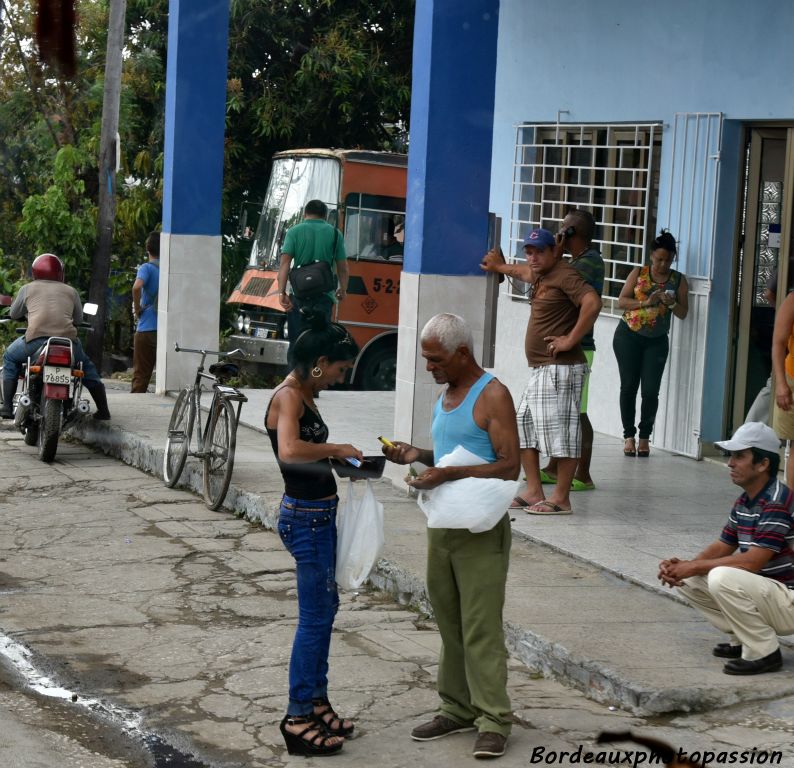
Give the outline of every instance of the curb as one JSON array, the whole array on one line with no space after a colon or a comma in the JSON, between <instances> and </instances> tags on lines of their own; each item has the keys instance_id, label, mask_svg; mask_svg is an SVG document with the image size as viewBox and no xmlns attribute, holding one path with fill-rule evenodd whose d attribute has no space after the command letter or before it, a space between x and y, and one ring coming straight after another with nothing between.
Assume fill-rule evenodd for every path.
<instances>
[{"instance_id":1,"label":"curb","mask_svg":"<svg viewBox=\"0 0 794 768\"><path fill-rule=\"evenodd\" d=\"M654 689L631 682L609 667L575 655L563 646L552 642L526 628L505 622L505 639L509 653L532 671L557 680L581 691L588 697L598 702L619 707L636 715L645 716L678 711L691 712L765 698L756 691L745 696L740 693L706 688L672 689ZM163 449L155 447L145 439L120 427L86 418L70 427L70 434L76 439L132 466L162 479ZM400 603L432 616L424 579L391 560L382 557L368 579L374 587L391 595ZM238 516L260 524L269 530L275 530L281 493L257 494L231 484L223 507ZM203 496L202 471L195 462L186 465L177 487L190 490ZM545 547L564 555L571 556L528 536L516 536L521 540ZM593 562L584 561L593 567L605 570ZM637 584L650 592L646 585Z\"/></svg>"}]
</instances>

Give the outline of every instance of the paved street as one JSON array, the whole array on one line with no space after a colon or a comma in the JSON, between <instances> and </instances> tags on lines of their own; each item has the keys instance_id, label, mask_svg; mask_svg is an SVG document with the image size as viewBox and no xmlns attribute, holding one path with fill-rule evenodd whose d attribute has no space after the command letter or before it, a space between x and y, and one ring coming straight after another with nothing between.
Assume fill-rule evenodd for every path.
<instances>
[{"instance_id":1,"label":"paved street","mask_svg":"<svg viewBox=\"0 0 794 768\"><path fill-rule=\"evenodd\" d=\"M137 734L158 733L183 753L194 753L208 766L312 765L287 755L277 730L286 700L288 660L296 613L293 563L274 534L226 513L212 513L190 492L166 489L160 480L74 442L62 442L55 464L44 466L5 421L0 428L0 632L33 652L31 664L79 698L60 702L56 708L18 707L19 694L10 689L0 691L0 710L15 712L0 728L0 764L40 768L137 766L137 750L123 739ZM361 766L457 765L471 760L469 733L426 745L411 741L407 732L436 707L433 679L440 640L432 622L381 593L344 594L332 646L331 685L337 707L358 721L359 736L347 744L338 764ZM526 766L533 755L576 751L580 745L598 751L591 741L599 731L633 729L658 736L686 750L739 751L762 747L784 750L783 765L794 766L794 698L754 703L697 715L656 717L651 721L587 700L581 693L532 673L513 660L509 684L517 723L501 766ZM85 724L90 713L80 703L92 697L134 724L124 733L97 739ZM11 757L15 746L28 762Z\"/></svg>"}]
</instances>

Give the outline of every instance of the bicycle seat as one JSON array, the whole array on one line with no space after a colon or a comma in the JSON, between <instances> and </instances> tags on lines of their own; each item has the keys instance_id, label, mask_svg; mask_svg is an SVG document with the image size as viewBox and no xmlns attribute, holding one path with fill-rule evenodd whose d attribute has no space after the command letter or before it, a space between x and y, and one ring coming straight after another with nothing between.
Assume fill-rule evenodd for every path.
<instances>
[{"instance_id":1,"label":"bicycle seat","mask_svg":"<svg viewBox=\"0 0 794 768\"><path fill-rule=\"evenodd\" d=\"M226 362L220 362L210 365L209 370L210 374L216 376L219 381L223 382L239 374L239 367L234 364Z\"/></svg>"}]
</instances>

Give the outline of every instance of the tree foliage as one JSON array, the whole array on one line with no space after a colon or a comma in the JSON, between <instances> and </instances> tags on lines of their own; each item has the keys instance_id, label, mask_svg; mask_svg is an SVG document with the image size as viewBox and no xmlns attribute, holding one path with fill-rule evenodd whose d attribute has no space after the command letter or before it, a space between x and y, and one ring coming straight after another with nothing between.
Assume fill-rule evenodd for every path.
<instances>
[{"instance_id":1,"label":"tree foliage","mask_svg":"<svg viewBox=\"0 0 794 768\"><path fill-rule=\"evenodd\" d=\"M282 149L313 146L404 150L408 130L413 0L230 0L230 18L223 220L225 285L232 286L246 259L234 235L240 204L263 198L273 153ZM98 185L97 170L108 15L108 0L78 1L77 76L67 81L38 61L32 40L33 0L0 0L0 217L0 250L4 262L28 263L43 249L66 257L68 279L80 289L87 288L94 245ZM161 220L168 0L128 0L120 116L121 158L111 284L116 294L130 288L133 267L143 259L142 243Z\"/></svg>"}]
</instances>

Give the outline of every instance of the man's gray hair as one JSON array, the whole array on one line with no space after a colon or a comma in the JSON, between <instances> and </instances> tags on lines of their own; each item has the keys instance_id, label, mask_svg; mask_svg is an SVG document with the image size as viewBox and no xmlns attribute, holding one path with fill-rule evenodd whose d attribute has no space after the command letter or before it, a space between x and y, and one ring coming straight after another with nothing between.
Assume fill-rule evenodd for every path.
<instances>
[{"instance_id":1,"label":"man's gray hair","mask_svg":"<svg viewBox=\"0 0 794 768\"><path fill-rule=\"evenodd\" d=\"M466 346L473 356L473 337L471 329L466 321L460 316L450 313L441 313L431 318L422 329L420 340L424 342L431 339L438 341L445 351L452 353L462 346Z\"/></svg>"}]
</instances>

